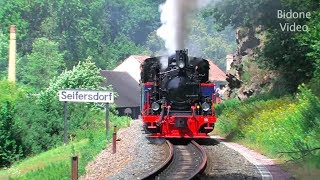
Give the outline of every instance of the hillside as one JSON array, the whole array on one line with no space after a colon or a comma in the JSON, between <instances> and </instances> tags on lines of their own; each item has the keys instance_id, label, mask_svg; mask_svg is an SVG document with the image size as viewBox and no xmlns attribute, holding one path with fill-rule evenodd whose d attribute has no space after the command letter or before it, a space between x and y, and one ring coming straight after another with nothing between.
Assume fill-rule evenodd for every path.
<instances>
[{"instance_id":1,"label":"hillside","mask_svg":"<svg viewBox=\"0 0 320 180\"><path fill-rule=\"evenodd\" d=\"M320 5L312 1L258 1L247 1L228 0L219 3L211 13L221 27L232 25L236 30L237 47L228 77L229 86L224 95L224 99L229 99L218 105L216 111L219 116L218 131L231 140L241 142L270 156L281 159L284 166L299 179L311 179L315 176L319 176L320 161L319 156L320 138L320 110L319 89L320 85L319 62L319 33L319 21ZM239 7L237 11L228 11L233 7ZM282 28L285 24L291 28ZM297 27L304 27L304 29L297 29Z\"/></svg>"}]
</instances>

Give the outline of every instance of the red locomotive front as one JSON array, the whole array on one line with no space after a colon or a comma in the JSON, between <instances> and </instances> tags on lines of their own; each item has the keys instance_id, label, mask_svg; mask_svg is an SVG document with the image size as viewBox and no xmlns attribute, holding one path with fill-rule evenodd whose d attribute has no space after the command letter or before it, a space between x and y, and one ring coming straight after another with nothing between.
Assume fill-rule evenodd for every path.
<instances>
[{"instance_id":1,"label":"red locomotive front","mask_svg":"<svg viewBox=\"0 0 320 180\"><path fill-rule=\"evenodd\" d=\"M141 108L142 118L146 131L150 133L149 137L174 138L208 138L208 133L212 131L217 120L214 114L214 92L215 88L213 84L208 81L209 67L208 61L204 59L193 57L188 57L187 50L178 50L175 55L168 57L157 57L146 59L142 66L141 73L141 79L142 83L141 92Z\"/></svg>"}]
</instances>

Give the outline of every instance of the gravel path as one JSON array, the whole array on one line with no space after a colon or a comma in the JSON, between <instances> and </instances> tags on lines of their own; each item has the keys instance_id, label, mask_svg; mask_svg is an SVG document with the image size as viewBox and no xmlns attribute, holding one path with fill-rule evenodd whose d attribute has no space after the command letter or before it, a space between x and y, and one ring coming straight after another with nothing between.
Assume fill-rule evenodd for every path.
<instances>
[{"instance_id":1,"label":"gravel path","mask_svg":"<svg viewBox=\"0 0 320 180\"><path fill-rule=\"evenodd\" d=\"M231 180L238 179L236 180L249 179L261 179L261 176L257 168L239 153L216 141L212 139L208 140L198 141L205 149L208 157L207 166L204 172L200 177L200 179L216 179Z\"/></svg>"},{"instance_id":2,"label":"gravel path","mask_svg":"<svg viewBox=\"0 0 320 180\"><path fill-rule=\"evenodd\" d=\"M87 165L86 170L87 174L86 174L79 179L95 179L93 180L102 179L139 179L143 174L151 171L160 165L166 159L167 149L168 149L166 144L158 145L149 144L149 143L142 131L142 120L132 120L130 127L118 130L117 136L120 141L117 141L117 153L112 155L112 147L111 143L107 149L102 151L96 158L95 160Z\"/></svg>"}]
</instances>

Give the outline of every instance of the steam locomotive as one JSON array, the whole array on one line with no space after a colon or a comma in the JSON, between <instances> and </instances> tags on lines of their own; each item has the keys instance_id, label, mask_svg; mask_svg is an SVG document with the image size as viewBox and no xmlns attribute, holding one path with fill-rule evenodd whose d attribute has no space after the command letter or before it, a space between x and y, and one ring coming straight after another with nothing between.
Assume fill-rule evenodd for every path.
<instances>
[{"instance_id":1,"label":"steam locomotive","mask_svg":"<svg viewBox=\"0 0 320 180\"><path fill-rule=\"evenodd\" d=\"M153 138L206 138L210 136L206 135L213 130L217 119L214 113L214 84L209 82L209 64L207 60L195 57L188 57L188 50L177 50L175 55L167 57L154 57L146 59L141 66L141 80L142 84L141 93L141 107L142 119L146 130L150 133L149 137Z\"/></svg>"}]
</instances>

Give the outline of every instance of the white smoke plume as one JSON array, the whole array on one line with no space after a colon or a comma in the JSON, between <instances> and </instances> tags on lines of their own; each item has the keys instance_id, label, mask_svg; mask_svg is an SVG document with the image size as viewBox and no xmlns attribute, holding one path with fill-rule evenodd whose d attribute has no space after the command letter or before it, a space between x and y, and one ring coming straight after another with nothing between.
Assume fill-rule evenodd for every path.
<instances>
[{"instance_id":1,"label":"white smoke plume","mask_svg":"<svg viewBox=\"0 0 320 180\"><path fill-rule=\"evenodd\" d=\"M168 57L164 56L163 55L160 59L161 69L162 70L166 69L168 66Z\"/></svg>"},{"instance_id":2,"label":"white smoke plume","mask_svg":"<svg viewBox=\"0 0 320 180\"><path fill-rule=\"evenodd\" d=\"M161 13L161 21L162 25L157 31L157 35L163 39L164 39L167 50L169 55L175 53L175 51L186 48L186 45L188 33L188 20L194 11L203 7L209 4L212 0L166 0L166 2L160 5L159 10Z\"/></svg>"}]
</instances>

